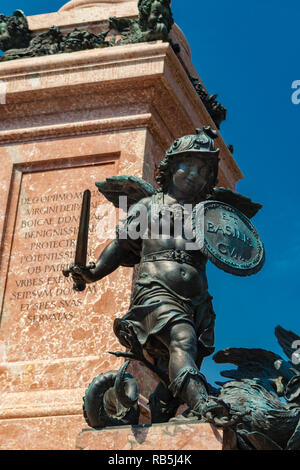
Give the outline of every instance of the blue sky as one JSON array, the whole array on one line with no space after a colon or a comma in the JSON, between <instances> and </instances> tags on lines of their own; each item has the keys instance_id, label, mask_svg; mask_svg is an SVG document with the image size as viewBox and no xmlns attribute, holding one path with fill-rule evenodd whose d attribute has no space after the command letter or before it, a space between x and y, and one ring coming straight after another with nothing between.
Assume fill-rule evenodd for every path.
<instances>
[{"instance_id":1,"label":"blue sky","mask_svg":"<svg viewBox=\"0 0 300 470\"><path fill-rule=\"evenodd\" d=\"M221 126L221 133L226 143L234 145L234 156L245 177L237 186L238 191L263 204L263 208L253 221L264 242L267 255L265 267L260 273L249 278L239 278L225 273L210 265L208 269L210 291L214 298L214 305L217 316L216 331L216 350L231 347L263 348L282 354L274 335L274 329L278 324L299 334L299 301L300 285L298 272L300 264L299 172L299 138L300 106L292 103L292 82L300 79L300 48L299 29L300 7L299 0L256 0L252 1L228 0L215 0L210 2L174 0L172 8L175 21L183 31L189 41L194 65L210 93L218 93L218 99L227 109L227 119ZM2 13L9 15L16 9L22 9L27 16L56 11L66 2L62 1L13 0L0 9ZM219 379L218 372L228 366L217 366L210 358L205 361L203 370L210 382Z\"/></svg>"}]
</instances>

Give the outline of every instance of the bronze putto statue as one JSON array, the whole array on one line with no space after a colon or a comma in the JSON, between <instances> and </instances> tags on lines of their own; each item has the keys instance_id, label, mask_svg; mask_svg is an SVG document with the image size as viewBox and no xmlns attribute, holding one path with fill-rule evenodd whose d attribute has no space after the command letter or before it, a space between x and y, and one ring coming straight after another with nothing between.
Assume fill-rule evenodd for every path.
<instances>
[{"instance_id":1,"label":"bronze putto statue","mask_svg":"<svg viewBox=\"0 0 300 470\"><path fill-rule=\"evenodd\" d=\"M152 422L164 422L174 418L180 404L186 403L189 409L181 419L196 420L206 420L209 413L216 425L220 416L227 415L228 408L224 401L218 398L217 390L208 383L200 371L203 359L214 352L214 335L215 315L206 275L206 261L210 260L222 269L235 275L248 276L259 271L264 263L264 247L249 218L253 217L262 206L231 190L216 187L219 161L219 149L215 147L216 132L207 126L196 130L196 134L184 136L174 141L158 168L157 182L159 189L139 178L127 176L112 177L96 184L100 192L118 208L120 204L120 196L127 196L130 207L124 222L116 228L116 237L104 250L96 262L86 266L85 257L79 256L64 275L71 274L76 288L83 289L85 284L99 281L121 266L141 265L128 312L123 318L116 319L113 326L114 332L127 352L113 352L117 356L140 361L155 373L161 382L149 398L152 417ZM126 373L127 361L119 372L110 372L96 377L88 389L84 401L84 408L87 421L93 427L126 423L136 424L138 420L138 386L135 378Z\"/></svg>"}]
</instances>

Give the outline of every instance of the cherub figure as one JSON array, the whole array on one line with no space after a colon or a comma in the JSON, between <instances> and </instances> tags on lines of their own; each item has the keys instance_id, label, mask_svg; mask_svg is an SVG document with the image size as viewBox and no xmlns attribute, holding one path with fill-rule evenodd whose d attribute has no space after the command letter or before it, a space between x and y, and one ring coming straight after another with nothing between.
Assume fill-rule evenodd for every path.
<instances>
[{"instance_id":1,"label":"cherub figure","mask_svg":"<svg viewBox=\"0 0 300 470\"><path fill-rule=\"evenodd\" d=\"M200 201L225 199L241 209L250 216L254 215L261 206L229 190L216 189L219 158L219 151L213 143L218 134L209 127L205 127L193 135L188 135L174 141L158 168L157 182L161 188L158 192L149 184L136 178L122 177L109 178L106 182L96 183L100 191L118 207L116 195L127 194L133 204L123 225L117 228L117 236L104 250L95 264L87 267L71 265L70 269L74 282L89 283L99 281L121 266L133 266L140 263L140 269L129 311L123 318L114 320L114 331L121 344L129 350L125 357L141 360L156 372L162 381L150 401L154 408L161 407L156 421L169 420L175 413L180 403L186 403L194 416L202 416L208 401L210 388L200 370L203 359L214 351L214 333L215 315L212 304L212 298L208 291L206 272L207 257L198 249L197 241L189 223L192 211ZM151 360L147 362L142 353L146 351Z\"/></svg>"},{"instance_id":2,"label":"cherub figure","mask_svg":"<svg viewBox=\"0 0 300 470\"><path fill-rule=\"evenodd\" d=\"M125 18L110 17L109 22L110 28L117 30L123 37L115 44L124 44L159 40L168 41L168 35L174 22L171 10L171 0L139 0L138 4L139 14L138 21Z\"/></svg>"},{"instance_id":3,"label":"cherub figure","mask_svg":"<svg viewBox=\"0 0 300 470\"><path fill-rule=\"evenodd\" d=\"M5 61L23 58L50 55L67 52L71 52L88 49L109 47L109 43L105 41L108 31L96 35L90 32L76 28L71 32L64 35L58 27L53 26L46 31L36 35L30 30L26 16L21 10L16 10L10 17L0 14L0 50L4 51L4 55L0 57L0 61Z\"/></svg>"},{"instance_id":4,"label":"cherub figure","mask_svg":"<svg viewBox=\"0 0 300 470\"><path fill-rule=\"evenodd\" d=\"M0 13L0 50L5 52L12 49L16 49L28 47L32 36L30 30L29 32L28 23L26 17L21 10L17 10L9 17Z\"/></svg>"},{"instance_id":5,"label":"cherub figure","mask_svg":"<svg viewBox=\"0 0 300 470\"><path fill-rule=\"evenodd\" d=\"M15 59L78 51L97 48L102 48L124 44L161 40L170 42L175 52L179 51L179 45L173 45L168 36L174 22L171 10L171 0L138 0L139 16L138 21L126 18L119 18L113 17L109 19L109 29L98 34L76 28L71 33L63 34L58 26L53 26L45 32L35 35L29 28L27 19L24 13L20 10L16 10L10 17L0 14L0 50L4 51L4 55L0 57L0 61L15 60ZM121 35L121 39L117 40L112 35L109 40L105 38L113 29Z\"/></svg>"}]
</instances>

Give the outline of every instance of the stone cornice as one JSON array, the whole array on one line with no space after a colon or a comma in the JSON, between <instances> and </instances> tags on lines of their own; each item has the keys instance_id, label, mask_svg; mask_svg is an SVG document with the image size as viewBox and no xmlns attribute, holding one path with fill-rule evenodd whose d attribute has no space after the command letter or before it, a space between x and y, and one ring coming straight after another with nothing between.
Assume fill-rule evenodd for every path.
<instances>
[{"instance_id":1,"label":"stone cornice","mask_svg":"<svg viewBox=\"0 0 300 470\"><path fill-rule=\"evenodd\" d=\"M19 129L7 131L0 131L0 144L24 142L28 142L34 140L39 140L57 138L64 136L68 136L68 137L85 134L91 134L117 130L118 129L144 128L151 124L151 114L142 114L140 115L127 117L126 121L122 118L115 118L99 120L85 121L84 123L60 124L48 126L38 126L33 129Z\"/></svg>"},{"instance_id":2,"label":"stone cornice","mask_svg":"<svg viewBox=\"0 0 300 470\"><path fill-rule=\"evenodd\" d=\"M196 127L203 125L215 126L205 107L197 94L181 64L169 44L161 42L136 44L57 55L24 59L3 63L0 68L0 83L6 87L6 104L0 105L0 144L17 142L23 140L33 140L59 136L66 136L113 130L117 128L148 127L160 135L161 145L186 133L193 133ZM111 106L117 106L115 95L124 95L126 89L128 96L123 100L128 110L117 117L111 118L103 114L91 119L80 118L77 113L89 108L107 109ZM217 143L220 148L222 161L221 168L237 182L243 176L220 134ZM144 97L145 102L139 104L140 108L138 112L134 106L142 89L156 90ZM156 116L163 121L169 134L167 138L156 124L157 120L152 113L155 109ZM37 125L34 119L34 114L41 115L41 124ZM94 105L88 105L88 97L94 96ZM14 106L19 106L18 112L14 111ZM180 127L177 118L180 114ZM24 118L22 122L22 106Z\"/></svg>"}]
</instances>

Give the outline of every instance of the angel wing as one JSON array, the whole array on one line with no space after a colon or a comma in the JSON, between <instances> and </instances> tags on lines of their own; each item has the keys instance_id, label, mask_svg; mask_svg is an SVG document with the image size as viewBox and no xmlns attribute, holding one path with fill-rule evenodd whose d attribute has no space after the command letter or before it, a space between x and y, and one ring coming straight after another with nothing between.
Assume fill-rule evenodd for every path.
<instances>
[{"instance_id":1,"label":"angel wing","mask_svg":"<svg viewBox=\"0 0 300 470\"><path fill-rule=\"evenodd\" d=\"M253 202L250 198L244 196L228 188L219 187L214 189L213 199L218 201L223 202L232 206L239 210L249 218L249 219L255 216L262 207L262 205L258 203Z\"/></svg>"},{"instance_id":2,"label":"angel wing","mask_svg":"<svg viewBox=\"0 0 300 470\"><path fill-rule=\"evenodd\" d=\"M107 200L113 203L115 207L119 208L120 200L120 196L127 196L127 206L129 207L146 197L149 197L155 194L156 192L155 188L149 183L142 179L134 176L116 176L105 179L107 181L99 182L95 183L101 193L105 196Z\"/></svg>"}]
</instances>

